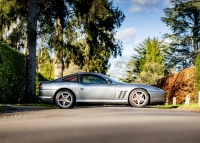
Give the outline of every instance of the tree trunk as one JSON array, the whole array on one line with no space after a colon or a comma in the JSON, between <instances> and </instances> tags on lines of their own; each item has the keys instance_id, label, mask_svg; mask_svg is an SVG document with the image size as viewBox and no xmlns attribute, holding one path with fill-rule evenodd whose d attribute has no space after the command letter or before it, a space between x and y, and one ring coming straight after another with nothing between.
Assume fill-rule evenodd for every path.
<instances>
[{"instance_id":1,"label":"tree trunk","mask_svg":"<svg viewBox=\"0 0 200 143\"><path fill-rule=\"evenodd\" d=\"M58 51L55 51L55 54L59 54L59 56L55 56L55 60L54 75L54 79L56 79L62 77L63 77L64 63L62 57L62 52Z\"/></svg>"},{"instance_id":2,"label":"tree trunk","mask_svg":"<svg viewBox=\"0 0 200 143\"><path fill-rule=\"evenodd\" d=\"M194 36L193 41L194 41L193 45L194 51L193 60L193 64L195 64L195 61L199 51L198 43L199 41L199 12L198 9L194 15L194 21L193 36Z\"/></svg>"},{"instance_id":3,"label":"tree trunk","mask_svg":"<svg viewBox=\"0 0 200 143\"><path fill-rule=\"evenodd\" d=\"M54 79L58 78L63 77L64 64L63 59L63 50L62 52L63 44L63 28L61 22L59 18L57 18L56 23L56 31L54 48L55 52L55 59L54 74Z\"/></svg>"},{"instance_id":4,"label":"tree trunk","mask_svg":"<svg viewBox=\"0 0 200 143\"><path fill-rule=\"evenodd\" d=\"M37 24L37 0L29 0L28 3L28 9L27 26L27 49L25 50L26 60L26 78L25 97L26 95L25 100L27 102L35 102L36 88L35 89L36 80L35 82L36 76L36 38L37 32L36 34Z\"/></svg>"}]
</instances>

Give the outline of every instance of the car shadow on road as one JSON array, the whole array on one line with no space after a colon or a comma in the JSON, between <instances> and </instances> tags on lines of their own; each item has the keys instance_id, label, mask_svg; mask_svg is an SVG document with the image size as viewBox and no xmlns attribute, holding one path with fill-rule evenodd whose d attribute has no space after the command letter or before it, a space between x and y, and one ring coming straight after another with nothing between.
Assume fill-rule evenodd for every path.
<instances>
[{"instance_id":1,"label":"car shadow on road","mask_svg":"<svg viewBox=\"0 0 200 143\"><path fill-rule=\"evenodd\" d=\"M56 107L42 107L38 106L40 107L36 106L23 106L13 105L9 105L11 106L6 106L1 110L0 111L0 117L2 114L17 113L21 112L34 111L44 110L53 109L57 109L55 108L59 109Z\"/></svg>"}]
</instances>

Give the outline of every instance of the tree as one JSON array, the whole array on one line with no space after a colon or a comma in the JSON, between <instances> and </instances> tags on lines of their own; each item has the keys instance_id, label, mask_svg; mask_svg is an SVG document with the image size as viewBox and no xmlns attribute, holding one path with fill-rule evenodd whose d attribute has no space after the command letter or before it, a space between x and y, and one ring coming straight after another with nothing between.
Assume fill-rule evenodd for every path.
<instances>
[{"instance_id":1,"label":"tree","mask_svg":"<svg viewBox=\"0 0 200 143\"><path fill-rule=\"evenodd\" d=\"M0 40L4 41L6 43L13 48L20 50L26 46L27 46L27 37L26 33L27 29L27 18L28 8L27 10L28 5L28 1L26 0L1 0L0 3L0 32Z\"/></svg>"},{"instance_id":2,"label":"tree","mask_svg":"<svg viewBox=\"0 0 200 143\"><path fill-rule=\"evenodd\" d=\"M164 75L164 70L162 70L166 68L165 67L163 64L155 63L157 62L152 62L150 63L146 63L145 66L145 71L142 71L135 80L135 82L136 82L152 85L156 85L158 80L159 79L163 77Z\"/></svg>"},{"instance_id":3,"label":"tree","mask_svg":"<svg viewBox=\"0 0 200 143\"><path fill-rule=\"evenodd\" d=\"M161 51L161 45L157 39L155 38L151 39L149 38L145 40L144 41L144 42L139 45L135 50L137 54L132 57L127 66L129 66L129 70L130 69L132 70L127 71L127 77L123 79L123 81L130 82L136 82L148 84L152 84L150 85L156 84L157 80L163 76L164 76L165 66L164 62L164 58Z\"/></svg>"},{"instance_id":4,"label":"tree","mask_svg":"<svg viewBox=\"0 0 200 143\"><path fill-rule=\"evenodd\" d=\"M26 19L27 30L26 35L27 41L25 45L26 65L26 85L25 90L26 94L26 102L34 102L35 100L35 86L36 66L36 39L37 31L36 33L37 23L37 0L27 0L29 1L23 0L2 0L1 2L0 0L0 5L2 13L1 14L1 21L0 28L1 28L0 32L1 40L3 39L3 33L5 29L10 27L11 24L15 22L20 20L25 21ZM15 41L18 43L19 39Z\"/></svg>"},{"instance_id":5,"label":"tree","mask_svg":"<svg viewBox=\"0 0 200 143\"><path fill-rule=\"evenodd\" d=\"M119 67L117 65L116 70L117 68L117 67L120 68L119 71L123 69L124 69L123 65L124 66L125 65L126 66L125 69L125 71L121 71L124 73L122 73L122 77L120 78L119 79L124 82L128 83L132 83L134 82L136 77L135 73L137 66L135 66L136 64L136 62L132 57L128 62L124 63L122 61L123 67L122 65ZM120 62L119 66L121 64Z\"/></svg>"},{"instance_id":6,"label":"tree","mask_svg":"<svg viewBox=\"0 0 200 143\"><path fill-rule=\"evenodd\" d=\"M79 21L81 21L81 26L82 28L81 33L84 40L83 46L84 56L84 65L86 65L87 69L87 71L91 71L92 72L97 71L102 73L106 73L109 67L108 61L111 56L116 57L117 55L121 55L122 47L121 41L117 41L114 37L115 33L115 28L121 27L120 26L123 21L125 17L123 13L117 8L113 7L113 5L112 1L104 0L93 0L87 1L89 0L78 1L78 0L74 2L74 7L76 15L77 16Z\"/></svg>"},{"instance_id":7,"label":"tree","mask_svg":"<svg viewBox=\"0 0 200 143\"><path fill-rule=\"evenodd\" d=\"M172 54L171 57L171 62L177 63L179 67L179 70L194 65L196 57L197 57L199 50L200 34L199 36L200 22L200 18L199 20L200 13L198 5L197 6L198 1L196 0L172 0L173 7L164 9L164 14L165 12L166 17L162 17L161 19L166 25L170 27L173 33L174 34L167 34L164 36L172 40L171 45Z\"/></svg>"},{"instance_id":8,"label":"tree","mask_svg":"<svg viewBox=\"0 0 200 143\"><path fill-rule=\"evenodd\" d=\"M38 53L37 56L37 72L39 72L44 78L49 80L52 79L53 79L53 61L50 56L48 51L47 48L43 48L45 47L41 48L40 48Z\"/></svg>"},{"instance_id":9,"label":"tree","mask_svg":"<svg viewBox=\"0 0 200 143\"><path fill-rule=\"evenodd\" d=\"M46 21L55 26L52 33L52 37L49 43L54 48L55 54L55 78L61 77L63 76L64 64L69 66L69 63L74 61L74 63L78 65L82 68L83 67L88 71L96 71L100 72L105 73L109 67L109 63L108 62L111 55L115 57L121 54L121 43L114 38L115 28L119 27L124 18L123 14L118 8L114 8L112 3L107 0L82 0L84 1L76 0L66 0L68 1L61 0L59 1L51 0L51 5L47 4L41 5L42 16L41 17L42 21Z\"/></svg>"},{"instance_id":10,"label":"tree","mask_svg":"<svg viewBox=\"0 0 200 143\"><path fill-rule=\"evenodd\" d=\"M158 40L155 38L152 39L148 38L146 42L146 48L145 63L149 62L147 63L153 63L153 62L163 65L164 63L164 59L161 53L160 46Z\"/></svg>"},{"instance_id":11,"label":"tree","mask_svg":"<svg viewBox=\"0 0 200 143\"><path fill-rule=\"evenodd\" d=\"M0 41L3 41L3 35L4 31L8 25L8 28L11 24L13 20L14 21L16 19L15 12L16 12L15 9L16 11L15 5L16 7L16 0L1 0L0 3Z\"/></svg>"},{"instance_id":12,"label":"tree","mask_svg":"<svg viewBox=\"0 0 200 143\"><path fill-rule=\"evenodd\" d=\"M144 68L145 61L146 49L146 45L147 39L146 39L141 43L140 43L138 47L134 48L134 50L136 54L133 54L133 55L126 65L126 69L125 76L124 76L120 79L125 82L131 83L135 82L136 79L138 75Z\"/></svg>"},{"instance_id":13,"label":"tree","mask_svg":"<svg viewBox=\"0 0 200 143\"><path fill-rule=\"evenodd\" d=\"M120 57L116 59L111 59L112 61L112 68L109 69L108 73L105 73L112 78L116 79L121 80L121 78L123 78L126 74L125 70L121 70L127 68L127 66L126 66L129 60L130 59L124 56L123 56L121 57Z\"/></svg>"},{"instance_id":14,"label":"tree","mask_svg":"<svg viewBox=\"0 0 200 143\"><path fill-rule=\"evenodd\" d=\"M25 89L26 97L26 102L35 102L36 88L35 90L36 80L36 46L37 28L37 0L28 0L28 7L27 24L27 49L25 50L26 60L27 64L25 65L27 66L26 71L26 85Z\"/></svg>"},{"instance_id":15,"label":"tree","mask_svg":"<svg viewBox=\"0 0 200 143\"><path fill-rule=\"evenodd\" d=\"M156 38L152 39L148 38L146 42L146 53L143 60L144 62L143 69L142 67L141 71L138 76L136 80L137 81L141 83L151 84L152 85L157 83L157 80L164 76L165 67L164 63L164 59L162 55L160 50L160 46L158 40Z\"/></svg>"},{"instance_id":16,"label":"tree","mask_svg":"<svg viewBox=\"0 0 200 143\"><path fill-rule=\"evenodd\" d=\"M58 78L63 76L64 65L63 56L63 51L64 41L63 39L64 29L66 25L66 19L65 21L67 14L66 12L67 8L64 0L57 0L55 3L56 7L55 8L56 17L55 18L56 23L55 26L55 33L54 40L55 40L53 44L54 48L55 56L54 60L55 64L54 69L54 78Z\"/></svg>"},{"instance_id":17,"label":"tree","mask_svg":"<svg viewBox=\"0 0 200 143\"><path fill-rule=\"evenodd\" d=\"M86 72L77 65L72 62L70 62L70 63L67 67L69 68L65 68L65 69L63 73L65 74L63 75L67 75L79 72Z\"/></svg>"},{"instance_id":18,"label":"tree","mask_svg":"<svg viewBox=\"0 0 200 143\"><path fill-rule=\"evenodd\" d=\"M115 57L121 54L122 47L121 42L116 40L114 37L116 31L115 28L119 27L125 16L118 8L113 7L112 1L104 0L55 0L51 0L47 2L43 0L6 0L8 1L2 0L0 6L2 7L6 4L8 4L9 11L3 10L0 16L4 18L0 25L1 31L0 36L3 37L3 33L7 27L9 28L14 23L17 25L6 38L6 41L15 47L21 40L23 43L24 49L27 60L27 81L26 88L27 102L33 102L35 99L35 83L36 61L36 36L37 34L39 39L41 35L48 37L45 43L54 48L55 62L55 78L63 76L64 64L69 65L70 62L73 62L81 67L85 64L89 71L97 71L105 73L109 67L108 61L111 56ZM77 22L72 28L73 33L78 32L82 34L78 37L74 38L74 41L68 40L65 36L65 32L71 28L68 24L72 23L74 16ZM20 25L22 32L20 32L18 25ZM15 4L11 4L8 2L15 2ZM26 40L22 40L21 36L25 39ZM38 19L38 25L36 24ZM89 63L91 63L91 67Z\"/></svg>"}]
</instances>

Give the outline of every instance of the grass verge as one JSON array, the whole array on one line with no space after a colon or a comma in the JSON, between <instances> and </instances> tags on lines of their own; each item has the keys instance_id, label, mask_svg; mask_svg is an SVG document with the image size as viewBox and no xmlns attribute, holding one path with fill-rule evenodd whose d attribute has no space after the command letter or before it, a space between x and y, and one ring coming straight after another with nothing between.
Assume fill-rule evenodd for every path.
<instances>
[{"instance_id":1,"label":"grass verge","mask_svg":"<svg viewBox=\"0 0 200 143\"><path fill-rule=\"evenodd\" d=\"M181 104L177 104L176 106L171 105L173 104L163 105L154 105L148 106L151 108L156 108L167 109L171 109L175 108L183 110L194 111L200 112L200 105L199 107L198 103L190 103L190 105Z\"/></svg>"},{"instance_id":2,"label":"grass verge","mask_svg":"<svg viewBox=\"0 0 200 143\"><path fill-rule=\"evenodd\" d=\"M0 112L10 111L14 111L18 109L11 107L13 106L8 106L0 104Z\"/></svg>"},{"instance_id":3,"label":"grass verge","mask_svg":"<svg viewBox=\"0 0 200 143\"><path fill-rule=\"evenodd\" d=\"M25 111L26 110L35 109L33 110L38 109L51 109L58 108L57 106L52 104L36 103L33 103L29 104L11 104L13 105L5 104L0 104L0 113L10 112L23 110Z\"/></svg>"},{"instance_id":4,"label":"grass verge","mask_svg":"<svg viewBox=\"0 0 200 143\"><path fill-rule=\"evenodd\" d=\"M51 108L57 108L57 106L53 104L51 104L45 103L47 104L41 103L31 103L29 104L16 104L16 106L24 106L37 107Z\"/></svg>"},{"instance_id":5,"label":"grass verge","mask_svg":"<svg viewBox=\"0 0 200 143\"><path fill-rule=\"evenodd\" d=\"M159 105L154 105L148 106L148 108L152 108L165 109L177 109L191 111L200 112L200 105L199 107L198 103L192 103L189 105L182 104L178 104L175 106L171 105L173 104ZM13 111L17 110L19 109L15 108L17 106L31 107L51 109L58 108L56 105L52 104L37 103L33 103L31 104L18 104L14 105L14 107L11 105L12 106L8 106L1 104L0 105L0 112Z\"/></svg>"}]
</instances>

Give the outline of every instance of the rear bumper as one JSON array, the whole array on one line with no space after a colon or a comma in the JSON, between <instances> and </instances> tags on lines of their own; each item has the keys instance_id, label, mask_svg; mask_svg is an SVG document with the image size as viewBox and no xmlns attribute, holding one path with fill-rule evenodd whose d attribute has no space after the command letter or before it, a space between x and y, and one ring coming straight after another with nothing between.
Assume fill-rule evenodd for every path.
<instances>
[{"instance_id":1,"label":"rear bumper","mask_svg":"<svg viewBox=\"0 0 200 143\"><path fill-rule=\"evenodd\" d=\"M53 102L51 97L47 96L39 96L39 99L43 102L51 102L49 103Z\"/></svg>"},{"instance_id":2,"label":"rear bumper","mask_svg":"<svg viewBox=\"0 0 200 143\"><path fill-rule=\"evenodd\" d=\"M52 103L53 102L54 92L56 91L52 90L40 90L39 93L39 99L43 102L47 102Z\"/></svg>"}]
</instances>

